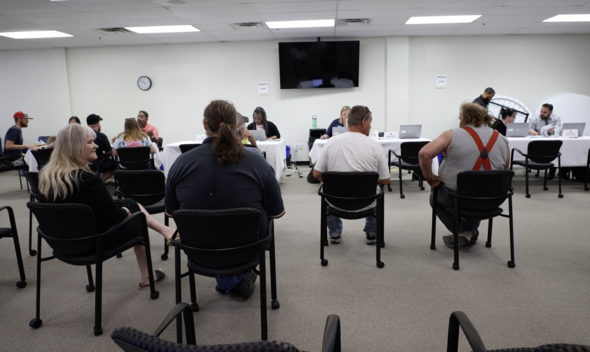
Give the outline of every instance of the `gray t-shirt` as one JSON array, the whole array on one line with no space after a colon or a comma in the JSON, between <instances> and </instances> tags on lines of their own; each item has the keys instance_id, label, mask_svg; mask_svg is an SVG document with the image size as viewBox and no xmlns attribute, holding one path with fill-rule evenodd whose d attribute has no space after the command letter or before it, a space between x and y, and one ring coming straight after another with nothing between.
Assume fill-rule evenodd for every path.
<instances>
[{"instance_id":1,"label":"gray t-shirt","mask_svg":"<svg viewBox=\"0 0 590 352\"><path fill-rule=\"evenodd\" d=\"M318 161L313 168L322 173L327 171L344 172L379 172L379 180L390 179L389 167L385 151L379 143L361 133L353 132L350 131L331 138L326 142ZM376 206L374 203L358 211L369 209Z\"/></svg>"},{"instance_id":2,"label":"gray t-shirt","mask_svg":"<svg viewBox=\"0 0 590 352\"><path fill-rule=\"evenodd\" d=\"M455 191L457 190L457 174L464 171L472 170L480 155L477 145L474 140L468 132L462 128L456 128L451 130L453 136L449 150L439 169L439 176L448 188ZM507 138L500 134L492 149L488 153L491 164L493 170L503 170L508 157L509 146ZM486 126L475 127L471 124L466 127L471 127L479 136L484 146L488 144L494 130ZM481 170L484 170L484 165L482 165Z\"/></svg>"}]
</instances>

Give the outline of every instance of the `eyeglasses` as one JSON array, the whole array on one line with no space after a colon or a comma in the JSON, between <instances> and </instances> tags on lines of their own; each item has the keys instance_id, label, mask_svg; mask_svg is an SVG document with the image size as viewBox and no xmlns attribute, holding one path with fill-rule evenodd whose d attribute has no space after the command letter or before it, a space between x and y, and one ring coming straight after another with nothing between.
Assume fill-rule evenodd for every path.
<instances>
[{"instance_id":1,"label":"eyeglasses","mask_svg":"<svg viewBox=\"0 0 590 352\"><path fill-rule=\"evenodd\" d=\"M370 108L366 107L366 111L363 115L361 119L362 121L368 113L373 113L368 109Z\"/></svg>"}]
</instances>

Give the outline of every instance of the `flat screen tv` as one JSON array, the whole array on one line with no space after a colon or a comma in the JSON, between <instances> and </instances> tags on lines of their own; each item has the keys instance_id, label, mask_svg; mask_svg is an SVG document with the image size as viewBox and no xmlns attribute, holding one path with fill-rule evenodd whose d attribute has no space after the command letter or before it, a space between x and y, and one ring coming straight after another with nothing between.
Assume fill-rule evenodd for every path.
<instances>
[{"instance_id":1,"label":"flat screen tv","mask_svg":"<svg viewBox=\"0 0 590 352\"><path fill-rule=\"evenodd\" d=\"M331 42L289 42L279 43L280 84L282 89L334 88L350 88L359 86L359 41L333 41Z\"/></svg>"}]
</instances>

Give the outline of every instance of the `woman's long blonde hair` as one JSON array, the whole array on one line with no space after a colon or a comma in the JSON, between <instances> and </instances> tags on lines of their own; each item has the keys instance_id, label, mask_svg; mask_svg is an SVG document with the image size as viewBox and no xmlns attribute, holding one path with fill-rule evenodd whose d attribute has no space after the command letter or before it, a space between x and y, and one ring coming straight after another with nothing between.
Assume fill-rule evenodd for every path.
<instances>
[{"instance_id":1,"label":"woman's long blonde hair","mask_svg":"<svg viewBox=\"0 0 590 352\"><path fill-rule=\"evenodd\" d=\"M88 167L88 162L84 157L84 149L88 138L96 138L95 132L89 127L78 124L69 124L58 132L52 153L49 161L42 169L39 174L39 190L45 196L47 200L54 201L60 198L64 199L69 192L73 192L74 186L79 187L80 175L81 171L90 171Z\"/></svg>"},{"instance_id":2,"label":"woman's long blonde hair","mask_svg":"<svg viewBox=\"0 0 590 352\"><path fill-rule=\"evenodd\" d=\"M341 109L339 120L340 125L344 125L344 120L343 122L342 114L343 112L348 110L349 111L352 109L348 106L343 106Z\"/></svg>"},{"instance_id":3,"label":"woman's long blonde hair","mask_svg":"<svg viewBox=\"0 0 590 352\"><path fill-rule=\"evenodd\" d=\"M124 141L130 141L141 140L149 137L140 130L139 126L135 118L126 118L124 126L124 132L120 133L116 138L120 138L123 136Z\"/></svg>"}]
</instances>

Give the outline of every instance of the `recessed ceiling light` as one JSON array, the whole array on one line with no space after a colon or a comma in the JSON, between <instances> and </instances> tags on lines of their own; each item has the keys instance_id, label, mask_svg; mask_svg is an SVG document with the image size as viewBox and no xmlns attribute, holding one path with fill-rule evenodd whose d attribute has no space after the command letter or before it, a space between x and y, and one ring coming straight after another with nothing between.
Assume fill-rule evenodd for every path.
<instances>
[{"instance_id":1,"label":"recessed ceiling light","mask_svg":"<svg viewBox=\"0 0 590 352\"><path fill-rule=\"evenodd\" d=\"M50 30L52 31L37 31L15 32L6 32L0 33L0 36L3 36L15 39L26 39L49 38L70 37L74 37L71 35L66 33Z\"/></svg>"},{"instance_id":2,"label":"recessed ceiling light","mask_svg":"<svg viewBox=\"0 0 590 352\"><path fill-rule=\"evenodd\" d=\"M411 17L405 24L438 24L461 23L470 23L481 17L483 15L465 15L461 16L427 16Z\"/></svg>"},{"instance_id":3,"label":"recessed ceiling light","mask_svg":"<svg viewBox=\"0 0 590 352\"><path fill-rule=\"evenodd\" d=\"M324 27L334 27L335 19L327 19L325 20L312 20L290 21L269 21L265 22L268 27L272 29L289 28L301 28Z\"/></svg>"},{"instance_id":4,"label":"recessed ceiling light","mask_svg":"<svg viewBox=\"0 0 590 352\"><path fill-rule=\"evenodd\" d=\"M590 14L570 14L568 15L558 15L547 19L542 22L590 22Z\"/></svg>"},{"instance_id":5,"label":"recessed ceiling light","mask_svg":"<svg viewBox=\"0 0 590 352\"><path fill-rule=\"evenodd\" d=\"M192 32L198 32L200 30L190 25L177 25L173 26L158 26L136 27L123 27L130 31L142 34L155 33L169 33Z\"/></svg>"}]
</instances>

